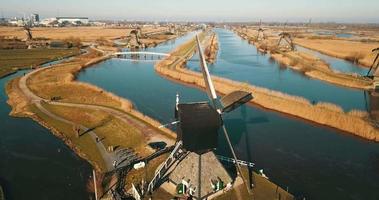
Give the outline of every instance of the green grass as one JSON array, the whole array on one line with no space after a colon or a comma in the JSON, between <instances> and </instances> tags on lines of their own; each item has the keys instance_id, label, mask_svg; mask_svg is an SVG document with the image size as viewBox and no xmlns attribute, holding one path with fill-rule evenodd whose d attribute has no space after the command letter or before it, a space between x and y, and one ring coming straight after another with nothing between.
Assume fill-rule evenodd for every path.
<instances>
[{"instance_id":1,"label":"green grass","mask_svg":"<svg viewBox=\"0 0 379 200\"><path fill-rule=\"evenodd\" d=\"M87 134L80 137L76 137L76 133L75 133L72 125L56 120L50 117L39 110L36 106L32 105L33 106L30 106L31 111L34 113L41 119L51 127L52 127L59 131L64 137L72 142L74 146L78 148L80 152L84 153L88 160L93 164L92 162L96 163L100 168L100 170L105 170L106 168L104 161L95 143L92 139L90 135Z\"/></svg>"},{"instance_id":2,"label":"green grass","mask_svg":"<svg viewBox=\"0 0 379 200\"><path fill-rule=\"evenodd\" d=\"M132 125L125 123L111 115L107 114L106 112L88 109L71 107L54 105L48 104L44 104L44 107L54 114L87 127L92 128L96 127L94 131L100 138L104 138L103 142L105 146L116 146L132 148L137 148L144 144L143 133Z\"/></svg>"},{"instance_id":3,"label":"green grass","mask_svg":"<svg viewBox=\"0 0 379 200\"><path fill-rule=\"evenodd\" d=\"M19 69L24 69L29 68L32 66L37 66L46 62L55 60L64 57L72 55L78 54L79 50L77 49L11 49L9 50L0 50L0 78L9 74L15 72Z\"/></svg>"}]
</instances>

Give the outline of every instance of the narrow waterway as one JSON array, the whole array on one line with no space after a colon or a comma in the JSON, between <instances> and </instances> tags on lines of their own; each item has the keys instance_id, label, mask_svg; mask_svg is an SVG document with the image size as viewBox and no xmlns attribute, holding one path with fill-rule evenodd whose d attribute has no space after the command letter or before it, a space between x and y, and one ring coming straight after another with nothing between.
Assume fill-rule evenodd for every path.
<instances>
[{"instance_id":1,"label":"narrow waterway","mask_svg":"<svg viewBox=\"0 0 379 200\"><path fill-rule=\"evenodd\" d=\"M86 161L80 158L63 143L60 139L56 137L46 129L30 119L24 118L14 118L9 116L10 108L6 102L8 98L7 97L4 89L7 82L15 77L20 76L27 71L21 71L10 76L0 79L0 180L0 184L5 191L6 199L9 200L38 199L45 200L55 199L59 200L76 199L78 200L89 199L90 195L87 191L86 187L92 168Z\"/></svg>"},{"instance_id":2,"label":"narrow waterway","mask_svg":"<svg viewBox=\"0 0 379 200\"><path fill-rule=\"evenodd\" d=\"M366 75L369 69L364 67L359 66L351 62L337 58L329 56L313 50L296 45L296 50L299 51L311 54L323 60L330 65L331 68L336 71L347 73L355 73L361 75Z\"/></svg>"},{"instance_id":3,"label":"narrow waterway","mask_svg":"<svg viewBox=\"0 0 379 200\"><path fill-rule=\"evenodd\" d=\"M354 109L366 110L366 104L363 91L341 87L314 79L312 79L301 73L286 67L284 67L274 61L267 55L260 55L255 47L239 37L231 31L223 29L215 29L219 39L219 51L216 63L210 66L210 73L219 76L234 80L248 83L293 95L304 97L314 103L321 102L329 102L340 106L347 111ZM197 60L194 59L186 64L191 70L200 71Z\"/></svg>"},{"instance_id":4,"label":"narrow waterway","mask_svg":"<svg viewBox=\"0 0 379 200\"><path fill-rule=\"evenodd\" d=\"M346 199L376 200L379 194L379 145L326 127L322 127L277 113L250 106L244 106L226 116L225 123L231 135L233 144L240 158L249 161L256 163L256 170L263 168L272 181L280 185L296 195L304 195L309 199L325 200ZM154 72L153 63L124 61L116 59L112 59L87 69L79 74L79 80L93 84L133 101L137 109L145 114L158 120L162 123L172 122L174 115L175 96L178 92L182 102L204 101L207 97L205 93L195 88L176 83L161 77ZM235 43L231 42L229 47L222 46L221 53L231 53L229 62L234 64L234 71L241 71L244 77L258 77L264 84L264 78L280 79L283 75L276 75L282 73L293 73L286 70L273 72L273 67L253 66L250 66L264 69L253 74L246 73L247 66L241 64L247 61L255 63L260 60L270 63L264 58L253 56L257 53L253 50L249 51L237 51L240 45L244 46L245 42L240 41L237 36L229 35L229 40L239 41ZM168 51L190 38L190 36L186 36L164 44L155 49L151 47L148 51ZM230 156L225 140L220 133L218 154ZM307 92L311 94L320 91L316 88ZM302 87L297 88L291 92L296 94ZM294 73L293 77L305 78ZM224 74L231 74L227 70Z\"/></svg>"}]
</instances>

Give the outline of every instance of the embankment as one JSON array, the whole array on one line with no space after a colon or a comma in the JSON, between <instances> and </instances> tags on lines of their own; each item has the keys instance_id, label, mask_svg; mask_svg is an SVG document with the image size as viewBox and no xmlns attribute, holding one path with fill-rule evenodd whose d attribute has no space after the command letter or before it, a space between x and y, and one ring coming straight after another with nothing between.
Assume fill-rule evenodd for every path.
<instances>
[{"instance_id":1,"label":"embankment","mask_svg":"<svg viewBox=\"0 0 379 200\"><path fill-rule=\"evenodd\" d=\"M217 91L222 94L226 94L236 90L245 90L253 93L254 99L250 102L261 107L297 117L319 124L331 127L359 136L366 139L379 142L379 130L370 123L367 118L368 114L362 111L357 111L357 110L346 113L338 106L330 103L319 103L314 105L304 98L290 95L275 91L219 77L213 76L213 80ZM161 75L184 83L194 85L203 88L205 87L203 78L200 73L188 70L185 66L186 62L182 57L189 58L193 54L195 47L195 41L192 40L179 47L171 53L172 56L156 64L155 69ZM177 53L183 53L180 55Z\"/></svg>"},{"instance_id":2,"label":"embankment","mask_svg":"<svg viewBox=\"0 0 379 200\"><path fill-rule=\"evenodd\" d=\"M244 39L249 40L249 43L255 45L260 52L270 53L271 58L280 63L295 70L302 71L306 75L312 78L345 87L367 90L372 89L373 85L373 80L361 76L357 74L351 74L347 73L337 72L331 69L328 64L312 55L303 52L289 51L281 51L276 48L275 41L270 39L265 41L255 42L250 40L251 37L237 30L236 33Z\"/></svg>"}]
</instances>

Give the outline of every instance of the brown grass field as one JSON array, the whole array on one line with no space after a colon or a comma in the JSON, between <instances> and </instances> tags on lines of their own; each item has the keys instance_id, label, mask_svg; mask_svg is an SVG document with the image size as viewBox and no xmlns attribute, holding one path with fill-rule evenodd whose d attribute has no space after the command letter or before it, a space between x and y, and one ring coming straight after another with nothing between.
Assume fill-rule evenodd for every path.
<instances>
[{"instance_id":1,"label":"brown grass field","mask_svg":"<svg viewBox=\"0 0 379 200\"><path fill-rule=\"evenodd\" d=\"M65 57L75 55L79 53L79 49L73 48L75 49L20 49L0 50L0 78L9 74L15 72L20 69L26 69L37 66L43 63Z\"/></svg>"},{"instance_id":2,"label":"brown grass field","mask_svg":"<svg viewBox=\"0 0 379 200\"><path fill-rule=\"evenodd\" d=\"M92 42L102 38L109 40L129 35L129 34L132 29L128 28L98 27L40 27L35 28L31 28L32 32L34 38L45 38L53 40L63 40L71 37L78 38L85 42ZM22 27L10 27L0 26L0 36L9 37L16 37L22 39L26 39L25 33ZM152 28L145 28L141 31L147 32L152 31Z\"/></svg>"}]
</instances>

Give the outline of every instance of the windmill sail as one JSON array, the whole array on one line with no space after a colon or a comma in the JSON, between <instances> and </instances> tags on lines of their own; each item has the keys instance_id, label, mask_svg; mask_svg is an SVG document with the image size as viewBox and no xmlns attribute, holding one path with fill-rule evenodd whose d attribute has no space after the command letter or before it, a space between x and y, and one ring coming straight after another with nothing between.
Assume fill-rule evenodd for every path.
<instances>
[{"instance_id":1,"label":"windmill sail","mask_svg":"<svg viewBox=\"0 0 379 200\"><path fill-rule=\"evenodd\" d=\"M199 55L200 59L200 63L202 71L206 89L208 96L213 104L215 110L216 109L217 105L216 103L217 99L217 94L216 94L214 86L205 60L203 52L198 35L196 35L196 38ZM251 93L247 93L247 97L244 93L240 93L244 95L237 94L232 96L237 96L235 97L229 97L227 103L231 111L234 104L240 103L241 98L242 99L251 99ZM223 132L230 150L233 156L234 160L238 160L232 144L227 130L224 123L221 124ZM242 177L243 181L244 182L248 192L251 193L250 187L248 186L247 182L242 173L242 170L240 165L237 161L235 164L239 175ZM217 120L216 119L214 124L219 125ZM222 112L223 111L219 111L221 116ZM239 105L243 104L242 101Z\"/></svg>"},{"instance_id":2,"label":"windmill sail","mask_svg":"<svg viewBox=\"0 0 379 200\"><path fill-rule=\"evenodd\" d=\"M199 54L201 70L202 70L203 76L205 83L206 91L210 100L212 101L213 105L213 106L217 107L216 106L217 95L212 81L211 78L203 52L200 41L198 35L196 35L197 45Z\"/></svg>"}]
</instances>

